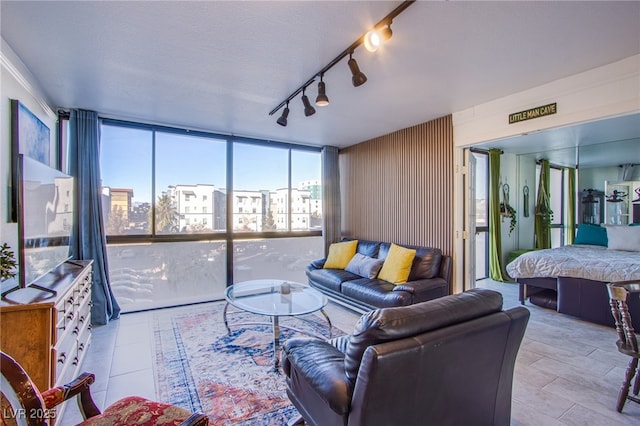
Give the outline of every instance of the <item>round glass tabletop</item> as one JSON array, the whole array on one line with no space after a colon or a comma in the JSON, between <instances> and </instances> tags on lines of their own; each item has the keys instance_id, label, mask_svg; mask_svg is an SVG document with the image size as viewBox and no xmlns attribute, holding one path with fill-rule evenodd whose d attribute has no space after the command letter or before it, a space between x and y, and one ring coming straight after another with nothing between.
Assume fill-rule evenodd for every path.
<instances>
[{"instance_id":1,"label":"round glass tabletop","mask_svg":"<svg viewBox=\"0 0 640 426\"><path fill-rule=\"evenodd\" d=\"M327 303L327 298L319 291L306 285L290 281L274 279L264 279L241 282L237 283L227 288L225 298L231 305L248 312L273 316L292 316L308 314L322 309Z\"/></svg>"}]
</instances>

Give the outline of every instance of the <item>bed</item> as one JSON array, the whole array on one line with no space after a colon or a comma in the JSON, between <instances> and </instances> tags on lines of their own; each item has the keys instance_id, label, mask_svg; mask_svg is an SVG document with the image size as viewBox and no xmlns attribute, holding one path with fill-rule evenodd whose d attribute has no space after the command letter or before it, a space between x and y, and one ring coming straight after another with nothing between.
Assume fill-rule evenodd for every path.
<instances>
[{"instance_id":1,"label":"bed","mask_svg":"<svg viewBox=\"0 0 640 426\"><path fill-rule=\"evenodd\" d=\"M615 227L615 229L595 226L597 232L602 232L606 229L605 239L585 239L584 227L580 225L576 239L577 244L557 248L531 251L521 255L506 266L506 271L519 285L519 299L523 305L527 299L532 303L599 324L614 326L613 318L610 312L609 301L606 283L618 281L640 280L640 227ZM636 329L640 330L640 299L635 298L629 301L629 306ZM581 228L584 236L579 239Z\"/></svg>"}]
</instances>

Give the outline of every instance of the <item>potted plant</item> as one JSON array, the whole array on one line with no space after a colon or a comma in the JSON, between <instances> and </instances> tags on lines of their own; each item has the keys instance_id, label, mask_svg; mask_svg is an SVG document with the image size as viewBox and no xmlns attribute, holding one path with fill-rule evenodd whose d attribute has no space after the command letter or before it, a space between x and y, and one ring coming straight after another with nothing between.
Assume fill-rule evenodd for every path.
<instances>
[{"instance_id":1,"label":"potted plant","mask_svg":"<svg viewBox=\"0 0 640 426\"><path fill-rule=\"evenodd\" d=\"M11 278L15 277L16 273L16 262L15 258L14 253L9 245L5 241L0 247L0 281L4 281Z\"/></svg>"},{"instance_id":2,"label":"potted plant","mask_svg":"<svg viewBox=\"0 0 640 426\"><path fill-rule=\"evenodd\" d=\"M510 218L509 235L511 235L516 226L517 222L517 217L516 210L511 206L507 203L500 203L500 215L504 218Z\"/></svg>"}]
</instances>

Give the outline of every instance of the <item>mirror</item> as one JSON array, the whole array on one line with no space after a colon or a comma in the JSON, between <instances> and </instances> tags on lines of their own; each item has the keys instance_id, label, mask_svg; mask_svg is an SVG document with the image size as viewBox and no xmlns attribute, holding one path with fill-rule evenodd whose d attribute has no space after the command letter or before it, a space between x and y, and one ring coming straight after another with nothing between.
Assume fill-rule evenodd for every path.
<instances>
[{"instance_id":1,"label":"mirror","mask_svg":"<svg viewBox=\"0 0 640 426\"><path fill-rule=\"evenodd\" d=\"M589 145L579 148L579 190L596 196L596 200L601 200L597 210L592 205L592 215L598 214L599 222L591 223L604 223L614 225L627 225L633 223L640 223L640 138L629 139ZM585 206L581 206L583 214L589 209Z\"/></svg>"}]
</instances>

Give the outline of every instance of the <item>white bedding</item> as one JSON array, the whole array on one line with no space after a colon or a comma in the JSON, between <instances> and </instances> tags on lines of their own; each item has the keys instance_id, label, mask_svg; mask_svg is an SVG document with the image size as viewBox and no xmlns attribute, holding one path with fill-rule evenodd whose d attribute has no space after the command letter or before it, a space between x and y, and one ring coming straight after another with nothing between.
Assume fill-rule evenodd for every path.
<instances>
[{"instance_id":1,"label":"white bedding","mask_svg":"<svg viewBox=\"0 0 640 426\"><path fill-rule=\"evenodd\" d=\"M640 280L640 252L612 250L602 246L582 245L571 245L557 248L533 251L522 254L506 266L507 273L513 278L559 277L559 276L581 278L606 282L630 280Z\"/></svg>"}]
</instances>

